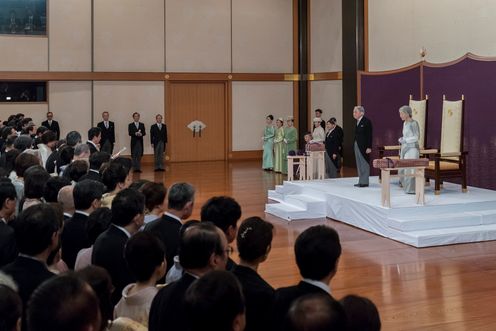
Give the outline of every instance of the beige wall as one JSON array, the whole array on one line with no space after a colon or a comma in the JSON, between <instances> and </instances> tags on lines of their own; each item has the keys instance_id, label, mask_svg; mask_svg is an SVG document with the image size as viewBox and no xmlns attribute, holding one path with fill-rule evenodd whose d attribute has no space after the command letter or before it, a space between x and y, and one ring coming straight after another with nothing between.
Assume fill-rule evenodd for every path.
<instances>
[{"instance_id":1,"label":"beige wall","mask_svg":"<svg viewBox=\"0 0 496 331\"><path fill-rule=\"evenodd\" d=\"M485 56L496 56L496 38L494 31L496 16L496 2L485 0L457 1L447 0L401 0L374 0L369 2L369 69L373 71L394 69L412 64L420 61L419 51L422 46L427 49L427 60L431 62L445 62L450 61L470 52Z\"/></svg>"},{"instance_id":2,"label":"beige wall","mask_svg":"<svg viewBox=\"0 0 496 331\"><path fill-rule=\"evenodd\" d=\"M342 81L315 81L311 82L311 96L312 110L311 114L314 118L314 110L318 108L322 109L323 113L322 117L327 121L332 117L336 118L339 125L343 127L342 90Z\"/></svg>"},{"instance_id":3,"label":"beige wall","mask_svg":"<svg viewBox=\"0 0 496 331\"><path fill-rule=\"evenodd\" d=\"M23 113L27 117L31 117L35 123L39 124L46 119L46 114L48 110L48 106L46 103L34 104L4 104L0 103L0 119L3 121L7 120L8 116L19 113Z\"/></svg>"},{"instance_id":4,"label":"beige wall","mask_svg":"<svg viewBox=\"0 0 496 331\"><path fill-rule=\"evenodd\" d=\"M311 19L310 25L311 37L311 72L333 72L342 70L342 15L341 0L313 0L309 2L311 7L310 11Z\"/></svg>"},{"instance_id":5,"label":"beige wall","mask_svg":"<svg viewBox=\"0 0 496 331\"><path fill-rule=\"evenodd\" d=\"M49 53L50 71L91 71L92 52L91 17L91 2L86 0L51 0L49 8L49 45L50 49Z\"/></svg>"},{"instance_id":6,"label":"beige wall","mask_svg":"<svg viewBox=\"0 0 496 331\"><path fill-rule=\"evenodd\" d=\"M10 36L0 35L0 52L1 56L0 65L0 71L48 71L48 38L44 37L16 36Z\"/></svg>"},{"instance_id":7,"label":"beige wall","mask_svg":"<svg viewBox=\"0 0 496 331\"><path fill-rule=\"evenodd\" d=\"M150 138L149 131L150 127L155 121L155 114L164 114L164 82L107 82L103 81L94 83L94 124L98 123L101 119L101 113L107 110L110 114L110 120L115 122L116 141L114 151L116 152L123 147L128 148L124 154L130 155L130 138L127 131L128 124L132 122L132 113L138 112L142 115L140 121L145 124L146 134L144 138L144 154L153 154L150 144Z\"/></svg>"},{"instance_id":8,"label":"beige wall","mask_svg":"<svg viewBox=\"0 0 496 331\"><path fill-rule=\"evenodd\" d=\"M233 72L292 72L292 53L293 41L292 26L293 22L292 11L292 1L284 0L232 0L232 36L233 44L232 48L233 62Z\"/></svg>"},{"instance_id":9,"label":"beige wall","mask_svg":"<svg viewBox=\"0 0 496 331\"><path fill-rule=\"evenodd\" d=\"M275 119L279 117L288 118L286 117L293 114L293 86L292 82L233 82L232 87L232 147L233 151L257 150L262 150L262 145L261 138L263 134L263 129L265 125L265 119L267 115L272 114Z\"/></svg>"},{"instance_id":10,"label":"beige wall","mask_svg":"<svg viewBox=\"0 0 496 331\"><path fill-rule=\"evenodd\" d=\"M94 65L95 71L147 71L158 72L164 70L164 0L148 0L144 1L128 0L106 0L104 1L94 1Z\"/></svg>"}]
</instances>

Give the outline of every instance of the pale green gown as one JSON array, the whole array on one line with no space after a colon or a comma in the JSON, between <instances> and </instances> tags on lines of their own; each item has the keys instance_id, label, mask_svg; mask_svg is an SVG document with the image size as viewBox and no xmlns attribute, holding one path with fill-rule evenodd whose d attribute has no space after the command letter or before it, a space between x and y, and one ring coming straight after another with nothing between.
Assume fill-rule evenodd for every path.
<instances>
[{"instance_id":1,"label":"pale green gown","mask_svg":"<svg viewBox=\"0 0 496 331\"><path fill-rule=\"evenodd\" d=\"M276 129L274 141L274 154L275 158L274 163L274 171L277 172L282 172L283 170L283 164L286 159L284 152L285 151L283 139L284 139L284 129L285 128L281 127Z\"/></svg>"},{"instance_id":2,"label":"pale green gown","mask_svg":"<svg viewBox=\"0 0 496 331\"><path fill-rule=\"evenodd\" d=\"M274 143L275 129L272 125L270 126L266 126L264 130L263 143L263 161L262 168L265 169L273 169L274 167Z\"/></svg>"},{"instance_id":3,"label":"pale green gown","mask_svg":"<svg viewBox=\"0 0 496 331\"><path fill-rule=\"evenodd\" d=\"M296 128L293 126L291 127L286 127L284 130L284 138L288 142L284 143L284 153L285 157L283 161L283 168L282 172L287 175L287 156L290 150L296 151L297 147L297 141L298 137Z\"/></svg>"}]
</instances>

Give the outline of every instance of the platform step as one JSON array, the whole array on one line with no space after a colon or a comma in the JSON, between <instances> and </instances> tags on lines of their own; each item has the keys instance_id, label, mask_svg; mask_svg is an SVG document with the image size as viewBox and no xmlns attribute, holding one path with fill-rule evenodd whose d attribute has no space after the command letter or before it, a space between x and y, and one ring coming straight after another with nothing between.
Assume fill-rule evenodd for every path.
<instances>
[{"instance_id":1,"label":"platform step","mask_svg":"<svg viewBox=\"0 0 496 331\"><path fill-rule=\"evenodd\" d=\"M490 210L485 210L468 212L467 214L471 214L478 215L482 218L482 224L486 225L487 224L496 224L496 210L494 209Z\"/></svg>"},{"instance_id":2,"label":"platform step","mask_svg":"<svg viewBox=\"0 0 496 331\"><path fill-rule=\"evenodd\" d=\"M318 212L324 214L326 213L326 200L316 198L308 195L302 194L296 195L289 195L285 196L284 201L285 203L308 210L312 210L314 212Z\"/></svg>"},{"instance_id":3,"label":"platform step","mask_svg":"<svg viewBox=\"0 0 496 331\"><path fill-rule=\"evenodd\" d=\"M423 247L438 246L450 244L496 240L496 224L487 224L489 225L484 225L465 227L458 227L439 229L416 231L408 232L407 235L416 241L416 247Z\"/></svg>"},{"instance_id":4,"label":"platform step","mask_svg":"<svg viewBox=\"0 0 496 331\"><path fill-rule=\"evenodd\" d=\"M283 202L284 200L284 195L280 193L279 193L275 190L269 190L268 193L268 199L279 202Z\"/></svg>"},{"instance_id":5,"label":"platform step","mask_svg":"<svg viewBox=\"0 0 496 331\"><path fill-rule=\"evenodd\" d=\"M391 218L387 220L389 227L401 231L417 231L439 229L455 228L459 227L478 226L483 224L483 219L481 215L476 213L449 213L451 214L435 215L429 216L423 215L419 215L418 218L414 217L401 219L397 218Z\"/></svg>"},{"instance_id":6,"label":"platform step","mask_svg":"<svg viewBox=\"0 0 496 331\"><path fill-rule=\"evenodd\" d=\"M267 213L289 221L296 220L306 219L325 218L325 212L313 211L309 210L290 204L284 202L281 203L266 204L265 211Z\"/></svg>"}]
</instances>

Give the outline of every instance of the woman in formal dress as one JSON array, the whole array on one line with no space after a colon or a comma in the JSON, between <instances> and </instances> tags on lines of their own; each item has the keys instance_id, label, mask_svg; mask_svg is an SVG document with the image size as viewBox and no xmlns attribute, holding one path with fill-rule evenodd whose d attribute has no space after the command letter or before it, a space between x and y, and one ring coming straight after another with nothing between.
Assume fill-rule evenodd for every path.
<instances>
[{"instance_id":1,"label":"woman in formal dress","mask_svg":"<svg viewBox=\"0 0 496 331\"><path fill-rule=\"evenodd\" d=\"M278 118L276 121L276 125L274 141L274 158L275 156L274 165L274 171L279 173L283 171L283 163L287 157L284 155L285 150L284 145L284 130L283 125L284 123L283 118Z\"/></svg>"},{"instance_id":2,"label":"woman in formal dress","mask_svg":"<svg viewBox=\"0 0 496 331\"><path fill-rule=\"evenodd\" d=\"M412 119L412 109L408 106L402 106L399 111L400 118L404 121L403 126L402 137L397 140L401 143L400 156L401 159L415 159L419 158L419 144L420 130L417 121ZM400 182L405 192L411 194L415 193L415 177L400 177ZM414 171L413 169L406 169L404 170L399 170L400 174L409 175L413 175Z\"/></svg>"},{"instance_id":3,"label":"woman in formal dress","mask_svg":"<svg viewBox=\"0 0 496 331\"><path fill-rule=\"evenodd\" d=\"M262 168L265 170L272 170L274 167L274 143L275 129L273 125L273 115L268 115L266 118L266 125L264 130L264 134L262 138L263 142L263 163Z\"/></svg>"},{"instance_id":4,"label":"woman in formal dress","mask_svg":"<svg viewBox=\"0 0 496 331\"><path fill-rule=\"evenodd\" d=\"M313 142L318 143L324 143L326 135L325 136L325 132L321 125L321 119L316 117L313 121L314 125L313 133L312 134L313 138Z\"/></svg>"},{"instance_id":5,"label":"woman in formal dress","mask_svg":"<svg viewBox=\"0 0 496 331\"><path fill-rule=\"evenodd\" d=\"M283 169L282 173L287 174L287 156L289 153L289 151L296 151L297 149L297 142L298 136L296 128L294 126L294 121L292 116L288 116L287 121L287 126L284 130L284 145L283 145L285 150L284 152L285 158L283 161Z\"/></svg>"}]
</instances>

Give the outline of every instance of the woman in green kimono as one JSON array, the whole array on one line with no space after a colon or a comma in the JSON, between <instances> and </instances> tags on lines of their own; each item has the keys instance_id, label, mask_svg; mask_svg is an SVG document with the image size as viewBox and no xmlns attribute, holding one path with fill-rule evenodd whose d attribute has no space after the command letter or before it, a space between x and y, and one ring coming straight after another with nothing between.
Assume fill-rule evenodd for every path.
<instances>
[{"instance_id":1,"label":"woman in green kimono","mask_svg":"<svg viewBox=\"0 0 496 331\"><path fill-rule=\"evenodd\" d=\"M298 137L296 128L294 126L294 121L292 116L288 116L287 121L287 126L284 130L284 147L285 151L284 152L285 158L283 162L283 173L287 175L287 156L290 150L291 151L296 151L297 149L297 141Z\"/></svg>"},{"instance_id":2,"label":"woman in green kimono","mask_svg":"<svg viewBox=\"0 0 496 331\"><path fill-rule=\"evenodd\" d=\"M282 172L283 168L283 164L286 160L284 144L284 131L283 124L284 122L282 118L278 118L276 121L276 125L274 143L274 157L275 155L274 170L276 172Z\"/></svg>"},{"instance_id":3,"label":"woman in green kimono","mask_svg":"<svg viewBox=\"0 0 496 331\"><path fill-rule=\"evenodd\" d=\"M273 115L268 115L266 118L266 126L264 130L264 134L262 138L263 142L263 160L262 169L271 171L274 167L274 143L275 129L273 125Z\"/></svg>"}]
</instances>

